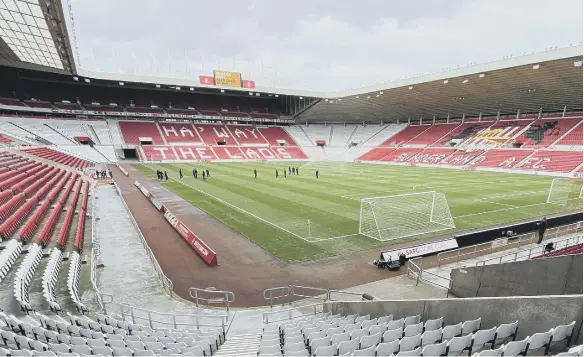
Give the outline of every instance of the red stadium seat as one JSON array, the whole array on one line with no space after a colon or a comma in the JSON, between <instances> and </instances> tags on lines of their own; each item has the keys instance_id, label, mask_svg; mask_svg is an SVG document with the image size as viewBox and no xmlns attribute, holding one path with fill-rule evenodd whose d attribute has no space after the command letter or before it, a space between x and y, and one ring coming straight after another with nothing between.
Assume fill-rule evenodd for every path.
<instances>
[{"instance_id":1,"label":"red stadium seat","mask_svg":"<svg viewBox=\"0 0 584 357\"><path fill-rule=\"evenodd\" d=\"M164 145L165 143L161 135L156 123L152 122L132 122L120 121L119 124L124 141L128 144L140 145L140 137L148 137L152 139L152 143L156 145Z\"/></svg>"},{"instance_id":2,"label":"red stadium seat","mask_svg":"<svg viewBox=\"0 0 584 357\"><path fill-rule=\"evenodd\" d=\"M51 214L45 223L45 225L39 235L39 240L42 246L45 247L50 243L52 235L58 219L64 206L60 203L57 203Z\"/></svg>"},{"instance_id":3,"label":"red stadium seat","mask_svg":"<svg viewBox=\"0 0 584 357\"><path fill-rule=\"evenodd\" d=\"M17 229L20 225L32 211L38 202L36 199L30 199L13 213L13 214L0 225L0 237L6 239L12 236Z\"/></svg>"},{"instance_id":4,"label":"red stadium seat","mask_svg":"<svg viewBox=\"0 0 584 357\"><path fill-rule=\"evenodd\" d=\"M293 146L298 146L294 140L283 128L279 127L258 127L259 131L270 145L275 146L279 146L281 142L285 142L287 146L288 145Z\"/></svg>"},{"instance_id":5,"label":"red stadium seat","mask_svg":"<svg viewBox=\"0 0 584 357\"><path fill-rule=\"evenodd\" d=\"M28 241L33 233L38 227L43 218L49 209L51 205L51 201L45 199L41 204L36 210L33 215L29 217L29 218L20 231L19 234L20 239L24 241Z\"/></svg>"}]
</instances>

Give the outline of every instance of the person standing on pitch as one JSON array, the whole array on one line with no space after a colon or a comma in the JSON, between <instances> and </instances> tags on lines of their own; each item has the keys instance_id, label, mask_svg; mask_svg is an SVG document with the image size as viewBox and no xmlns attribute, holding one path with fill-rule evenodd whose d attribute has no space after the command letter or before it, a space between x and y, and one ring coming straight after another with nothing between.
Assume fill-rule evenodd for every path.
<instances>
[{"instance_id":1,"label":"person standing on pitch","mask_svg":"<svg viewBox=\"0 0 584 357\"><path fill-rule=\"evenodd\" d=\"M546 229L547 229L547 221L546 217L543 217L537 224L539 233L538 242L536 243L540 244L542 243Z\"/></svg>"},{"instance_id":2,"label":"person standing on pitch","mask_svg":"<svg viewBox=\"0 0 584 357\"><path fill-rule=\"evenodd\" d=\"M196 180L197 179L197 175L198 173L196 168L194 168L193 171L193 176Z\"/></svg>"},{"instance_id":3,"label":"person standing on pitch","mask_svg":"<svg viewBox=\"0 0 584 357\"><path fill-rule=\"evenodd\" d=\"M319 172L320 171L316 170L316 177L318 180L319 176Z\"/></svg>"},{"instance_id":4,"label":"person standing on pitch","mask_svg":"<svg viewBox=\"0 0 584 357\"><path fill-rule=\"evenodd\" d=\"M254 179L257 179L257 171L258 170L254 169Z\"/></svg>"},{"instance_id":5,"label":"person standing on pitch","mask_svg":"<svg viewBox=\"0 0 584 357\"><path fill-rule=\"evenodd\" d=\"M291 167L288 167L288 174L291 175L292 173Z\"/></svg>"},{"instance_id":6,"label":"person standing on pitch","mask_svg":"<svg viewBox=\"0 0 584 357\"><path fill-rule=\"evenodd\" d=\"M165 182L166 181L168 181L168 176L167 171L164 171Z\"/></svg>"},{"instance_id":7,"label":"person standing on pitch","mask_svg":"<svg viewBox=\"0 0 584 357\"><path fill-rule=\"evenodd\" d=\"M277 169L276 168L275 175L276 173L276 178L280 177L279 176L279 173Z\"/></svg>"},{"instance_id":8,"label":"person standing on pitch","mask_svg":"<svg viewBox=\"0 0 584 357\"><path fill-rule=\"evenodd\" d=\"M287 178L287 174L286 169L283 170L284 174L284 178Z\"/></svg>"},{"instance_id":9,"label":"person standing on pitch","mask_svg":"<svg viewBox=\"0 0 584 357\"><path fill-rule=\"evenodd\" d=\"M209 169L206 169L206 172L207 178L210 178L210 173Z\"/></svg>"},{"instance_id":10,"label":"person standing on pitch","mask_svg":"<svg viewBox=\"0 0 584 357\"><path fill-rule=\"evenodd\" d=\"M179 169L179 176L182 181L183 177L182 169Z\"/></svg>"},{"instance_id":11,"label":"person standing on pitch","mask_svg":"<svg viewBox=\"0 0 584 357\"><path fill-rule=\"evenodd\" d=\"M299 175L299 169L300 168L296 167L296 175Z\"/></svg>"},{"instance_id":12,"label":"person standing on pitch","mask_svg":"<svg viewBox=\"0 0 584 357\"><path fill-rule=\"evenodd\" d=\"M203 170L202 173L203 180L206 181L206 177L205 170Z\"/></svg>"}]
</instances>

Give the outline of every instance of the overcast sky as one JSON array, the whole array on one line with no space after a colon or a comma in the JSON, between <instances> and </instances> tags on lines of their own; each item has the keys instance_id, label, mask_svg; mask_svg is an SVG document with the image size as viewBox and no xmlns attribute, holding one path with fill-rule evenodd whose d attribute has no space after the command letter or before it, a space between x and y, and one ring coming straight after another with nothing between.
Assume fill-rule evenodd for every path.
<instances>
[{"instance_id":1,"label":"overcast sky","mask_svg":"<svg viewBox=\"0 0 584 357\"><path fill-rule=\"evenodd\" d=\"M243 78L256 80L257 85L329 91L348 89L475 63L481 63L557 46L563 47L583 42L583 0L352 0L248 0L68 0L73 10L79 60L83 69L111 72L197 79L199 74L212 74L213 69L235 70L242 73Z\"/></svg>"}]
</instances>

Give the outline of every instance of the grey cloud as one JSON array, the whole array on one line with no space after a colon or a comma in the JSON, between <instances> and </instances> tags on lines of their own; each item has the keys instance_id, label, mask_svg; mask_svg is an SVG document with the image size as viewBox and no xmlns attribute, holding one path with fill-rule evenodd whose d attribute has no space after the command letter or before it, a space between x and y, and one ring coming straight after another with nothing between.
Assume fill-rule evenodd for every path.
<instances>
[{"instance_id":1,"label":"grey cloud","mask_svg":"<svg viewBox=\"0 0 584 357\"><path fill-rule=\"evenodd\" d=\"M263 85L322 90L337 90L465 65L471 62L484 62L555 46L582 42L582 0L559 0L552 2L545 0L417 0L403 1L369 0L365 1L303 0L291 1L245 0L108 0L92 1L70 0L74 10L79 54L83 68L107 71L121 71L144 74L196 78L200 72L209 75L215 69L235 70Z\"/></svg>"}]
</instances>

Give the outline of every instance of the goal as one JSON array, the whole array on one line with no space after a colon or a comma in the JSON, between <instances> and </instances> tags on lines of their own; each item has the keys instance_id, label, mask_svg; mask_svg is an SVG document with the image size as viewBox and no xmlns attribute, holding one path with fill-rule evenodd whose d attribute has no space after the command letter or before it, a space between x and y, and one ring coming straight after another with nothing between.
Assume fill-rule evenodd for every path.
<instances>
[{"instance_id":1,"label":"goal","mask_svg":"<svg viewBox=\"0 0 584 357\"><path fill-rule=\"evenodd\" d=\"M582 178L554 178L551 184L548 194L547 203L566 203L571 200L581 199L583 197L582 194L583 182Z\"/></svg>"},{"instance_id":2,"label":"goal","mask_svg":"<svg viewBox=\"0 0 584 357\"><path fill-rule=\"evenodd\" d=\"M456 228L445 195L435 191L379 197L361 198L359 233L373 239L384 241L441 231Z\"/></svg>"}]
</instances>

